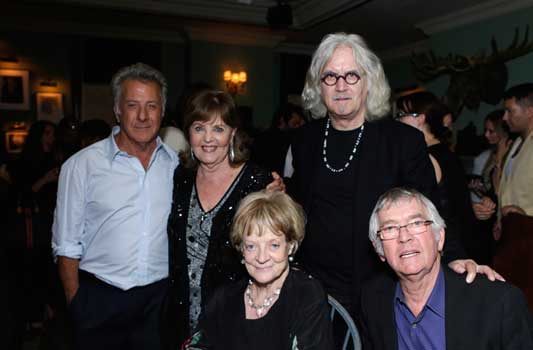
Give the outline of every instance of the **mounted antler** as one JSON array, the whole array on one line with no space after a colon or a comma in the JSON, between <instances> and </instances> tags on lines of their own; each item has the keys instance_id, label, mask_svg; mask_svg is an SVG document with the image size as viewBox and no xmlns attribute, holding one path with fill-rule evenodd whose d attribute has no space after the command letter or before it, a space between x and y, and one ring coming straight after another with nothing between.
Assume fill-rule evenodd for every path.
<instances>
[{"instance_id":1,"label":"mounted antler","mask_svg":"<svg viewBox=\"0 0 533 350\"><path fill-rule=\"evenodd\" d=\"M440 75L456 72L465 72L472 68L474 64L470 58L462 55L454 55L450 54L445 57L437 58L432 49L428 52L420 53L419 54L415 53L412 54L411 61L414 67L417 78L423 81L428 81L433 79Z\"/></svg>"},{"instance_id":2,"label":"mounted antler","mask_svg":"<svg viewBox=\"0 0 533 350\"><path fill-rule=\"evenodd\" d=\"M513 41L509 47L503 51L499 51L494 36L492 37L491 42L492 52L491 56L487 57L483 63L495 63L499 62L504 63L508 61L522 56L527 54L533 50L533 41L529 43L529 24L526 28L524 38L520 44L518 44L520 34L519 31L519 27L515 28L515 33Z\"/></svg>"},{"instance_id":3,"label":"mounted antler","mask_svg":"<svg viewBox=\"0 0 533 350\"><path fill-rule=\"evenodd\" d=\"M412 53L411 60L416 78L422 81L429 81L441 75L450 74L450 84L445 97L453 111L458 114L463 106L472 109L477 109L481 101L496 105L500 101L507 84L508 73L505 62L527 54L533 51L533 41L529 43L529 26L527 26L523 40L520 41L520 31L517 27L511 45L504 50L500 51L493 35L491 42L492 51L489 56L484 54L469 56L449 54L444 57L437 57L432 50L421 53Z\"/></svg>"}]
</instances>

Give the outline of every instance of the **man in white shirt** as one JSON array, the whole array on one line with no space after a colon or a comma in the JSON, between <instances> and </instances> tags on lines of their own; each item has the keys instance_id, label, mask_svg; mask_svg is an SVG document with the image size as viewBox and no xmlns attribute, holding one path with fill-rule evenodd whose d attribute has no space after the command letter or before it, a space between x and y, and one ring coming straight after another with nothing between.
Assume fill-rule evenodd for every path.
<instances>
[{"instance_id":1,"label":"man in white shirt","mask_svg":"<svg viewBox=\"0 0 533 350\"><path fill-rule=\"evenodd\" d=\"M70 158L61 169L53 231L52 245L74 326L74 345L76 349L118 348L139 349L156 349L161 347L159 319L161 306L166 292L168 271L168 258L167 221L171 202L173 172L178 163L177 154L157 137L165 109L167 86L166 80L160 72L141 63L120 69L112 79L115 115L119 124L109 137L82 150Z\"/></svg>"}]
</instances>

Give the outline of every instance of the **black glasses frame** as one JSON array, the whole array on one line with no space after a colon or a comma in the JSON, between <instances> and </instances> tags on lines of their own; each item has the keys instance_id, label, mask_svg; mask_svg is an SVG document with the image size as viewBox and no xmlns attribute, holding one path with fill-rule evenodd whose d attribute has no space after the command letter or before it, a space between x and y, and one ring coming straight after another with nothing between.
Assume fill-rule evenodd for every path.
<instances>
[{"instance_id":1,"label":"black glasses frame","mask_svg":"<svg viewBox=\"0 0 533 350\"><path fill-rule=\"evenodd\" d=\"M347 72L347 73L343 75L339 75L332 73L328 73L326 74L320 79L322 83L323 83L328 86L335 86L340 78L341 78L349 85L354 85L358 83L361 79L361 77L358 73L354 72ZM356 81L351 83L345 78L349 75L353 75L356 77ZM335 78L335 82L333 83L329 83L325 80L329 78Z\"/></svg>"}]
</instances>

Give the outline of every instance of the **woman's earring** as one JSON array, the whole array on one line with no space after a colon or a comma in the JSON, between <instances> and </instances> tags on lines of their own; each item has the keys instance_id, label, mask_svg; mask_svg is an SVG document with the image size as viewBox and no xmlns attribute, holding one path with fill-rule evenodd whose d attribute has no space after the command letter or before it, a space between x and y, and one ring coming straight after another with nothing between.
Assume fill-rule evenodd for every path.
<instances>
[{"instance_id":1,"label":"woman's earring","mask_svg":"<svg viewBox=\"0 0 533 350\"><path fill-rule=\"evenodd\" d=\"M192 148L190 148L191 159L194 161L196 161L196 159Z\"/></svg>"},{"instance_id":2,"label":"woman's earring","mask_svg":"<svg viewBox=\"0 0 533 350\"><path fill-rule=\"evenodd\" d=\"M294 260L294 258L291 254L288 258L289 262L291 262L291 264Z\"/></svg>"},{"instance_id":3,"label":"woman's earring","mask_svg":"<svg viewBox=\"0 0 533 350\"><path fill-rule=\"evenodd\" d=\"M234 147L233 138L231 142L230 141L229 152L229 158L231 163L234 163L235 161L235 156Z\"/></svg>"},{"instance_id":4,"label":"woman's earring","mask_svg":"<svg viewBox=\"0 0 533 350\"><path fill-rule=\"evenodd\" d=\"M242 258L240 262L242 262L240 263L244 265L245 263L244 257L243 260Z\"/></svg>"}]
</instances>

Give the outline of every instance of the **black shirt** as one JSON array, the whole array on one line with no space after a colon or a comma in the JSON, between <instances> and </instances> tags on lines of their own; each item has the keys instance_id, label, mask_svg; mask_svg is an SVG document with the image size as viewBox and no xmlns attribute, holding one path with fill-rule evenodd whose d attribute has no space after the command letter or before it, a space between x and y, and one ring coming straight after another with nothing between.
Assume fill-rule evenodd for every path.
<instances>
[{"instance_id":1,"label":"black shirt","mask_svg":"<svg viewBox=\"0 0 533 350\"><path fill-rule=\"evenodd\" d=\"M322 281L327 291L339 300L351 299L351 292L349 287L353 278L352 273L353 260L352 223L354 196L354 160L343 172L333 172L327 168L322 159L318 168L314 188L310 189L313 193L307 225L305 238L301 249L303 261L313 274ZM327 142L326 156L328 164L335 169L342 169L350 157L360 130L339 131L330 127Z\"/></svg>"}]
</instances>

